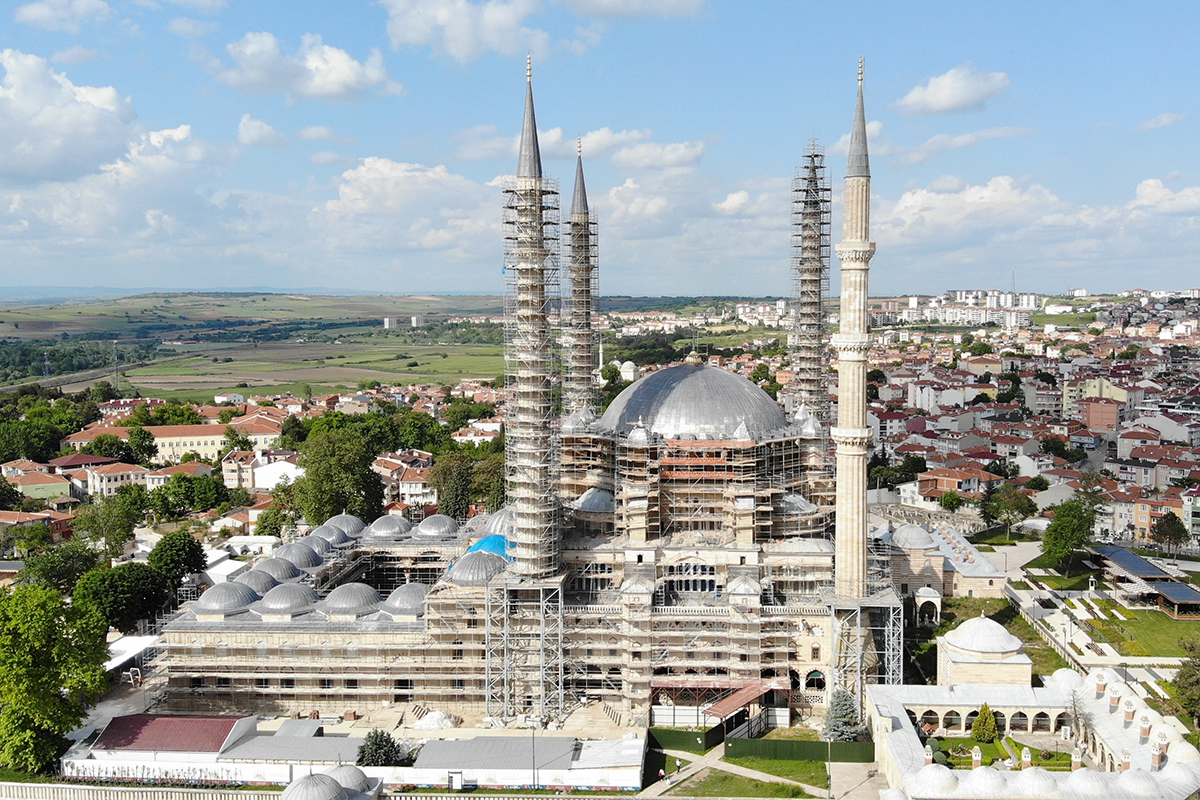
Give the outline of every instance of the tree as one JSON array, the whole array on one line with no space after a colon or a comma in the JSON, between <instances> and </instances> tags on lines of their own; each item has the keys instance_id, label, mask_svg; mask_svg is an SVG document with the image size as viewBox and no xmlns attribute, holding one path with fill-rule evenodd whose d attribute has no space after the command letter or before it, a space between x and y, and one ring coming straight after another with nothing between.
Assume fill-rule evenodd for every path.
<instances>
[{"instance_id":1,"label":"tree","mask_svg":"<svg viewBox=\"0 0 1200 800\"><path fill-rule=\"evenodd\" d=\"M474 496L483 503L489 512L496 512L504 506L506 499L505 459L502 452L488 454L475 464L472 477L472 491Z\"/></svg>"},{"instance_id":2,"label":"tree","mask_svg":"<svg viewBox=\"0 0 1200 800\"><path fill-rule=\"evenodd\" d=\"M857 698L842 686L837 686L834 691L826 714L823 735L826 740L843 742L856 741L862 733L859 714L859 704Z\"/></svg>"},{"instance_id":3,"label":"tree","mask_svg":"<svg viewBox=\"0 0 1200 800\"><path fill-rule=\"evenodd\" d=\"M27 557L31 554L41 552L53 544L52 534L49 526L44 523L14 526L9 532L15 546Z\"/></svg>"},{"instance_id":4,"label":"tree","mask_svg":"<svg viewBox=\"0 0 1200 800\"><path fill-rule=\"evenodd\" d=\"M6 479L0 479L0 509L5 510L15 510L20 508L23 502L24 498L23 494L12 484Z\"/></svg>"},{"instance_id":5,"label":"tree","mask_svg":"<svg viewBox=\"0 0 1200 800\"><path fill-rule=\"evenodd\" d=\"M376 728L370 730L359 747L357 753L356 764L360 766L377 767L400 765L405 754L403 750L389 732Z\"/></svg>"},{"instance_id":6,"label":"tree","mask_svg":"<svg viewBox=\"0 0 1200 800\"><path fill-rule=\"evenodd\" d=\"M36 773L48 767L65 748L64 735L78 726L86 716L86 704L102 694L108 687L103 665L108 656L105 621L93 607L68 605L56 589L21 584L9 595L0 596L0 708L0 759L12 768Z\"/></svg>"},{"instance_id":7,"label":"tree","mask_svg":"<svg viewBox=\"0 0 1200 800\"><path fill-rule=\"evenodd\" d=\"M295 482L296 503L309 523L316 526L338 513L350 513L369 523L381 514L384 488L379 476L371 468L375 455L368 447L364 438L354 429L343 429L310 434L298 463L307 473Z\"/></svg>"},{"instance_id":8,"label":"tree","mask_svg":"<svg viewBox=\"0 0 1200 800\"><path fill-rule=\"evenodd\" d=\"M464 519L468 516L470 508L473 463L468 455L461 453L451 453L438 458L429 472L429 483L438 491L438 512L458 519Z\"/></svg>"},{"instance_id":9,"label":"tree","mask_svg":"<svg viewBox=\"0 0 1200 800\"><path fill-rule=\"evenodd\" d=\"M108 500L82 507L77 511L74 527L76 532L81 534L110 558L115 558L123 552L125 544L132 538L135 525L140 518L128 505L113 498Z\"/></svg>"},{"instance_id":10,"label":"tree","mask_svg":"<svg viewBox=\"0 0 1200 800\"><path fill-rule=\"evenodd\" d=\"M769 366L764 363L760 363L755 366L750 375L750 380L756 383L760 383L769 379L770 375Z\"/></svg>"},{"instance_id":11,"label":"tree","mask_svg":"<svg viewBox=\"0 0 1200 800\"><path fill-rule=\"evenodd\" d=\"M1188 655L1181 665L1172 682L1175 690L1172 695L1192 717L1194 721L1200 721L1200 639L1182 640L1180 644Z\"/></svg>"},{"instance_id":12,"label":"tree","mask_svg":"<svg viewBox=\"0 0 1200 800\"><path fill-rule=\"evenodd\" d=\"M88 603L101 614L109 626L127 634L136 632L139 621L152 617L169 600L171 593L164 576L154 568L139 562L132 562L110 569L93 570L81 577L72 594L72 604L83 606Z\"/></svg>"},{"instance_id":13,"label":"tree","mask_svg":"<svg viewBox=\"0 0 1200 800\"><path fill-rule=\"evenodd\" d=\"M1039 440L1039 450L1041 453L1048 454L1067 460L1070 454L1067 442L1060 438L1053 436L1048 436Z\"/></svg>"},{"instance_id":14,"label":"tree","mask_svg":"<svg viewBox=\"0 0 1200 800\"><path fill-rule=\"evenodd\" d=\"M1006 539L1011 539L1011 526L1016 523L1028 518L1037 513L1037 506L1032 499L1025 495L1013 484L1006 483L996 490L989 502L991 516L1006 525Z\"/></svg>"},{"instance_id":15,"label":"tree","mask_svg":"<svg viewBox=\"0 0 1200 800\"><path fill-rule=\"evenodd\" d=\"M949 490L939 498L938 502L941 508L952 513L958 510L965 502L961 496L955 491Z\"/></svg>"},{"instance_id":16,"label":"tree","mask_svg":"<svg viewBox=\"0 0 1200 800\"><path fill-rule=\"evenodd\" d=\"M239 409L232 407L222 409L218 416L218 423L224 425L228 425L238 414Z\"/></svg>"},{"instance_id":17,"label":"tree","mask_svg":"<svg viewBox=\"0 0 1200 800\"><path fill-rule=\"evenodd\" d=\"M139 426L129 428L128 444L133 458L135 462L147 467L158 455L158 447L152 434L144 428Z\"/></svg>"},{"instance_id":18,"label":"tree","mask_svg":"<svg viewBox=\"0 0 1200 800\"><path fill-rule=\"evenodd\" d=\"M247 451L254 450L254 443L249 437L237 429L231 426L226 426L224 433L224 443L219 460L232 451Z\"/></svg>"},{"instance_id":19,"label":"tree","mask_svg":"<svg viewBox=\"0 0 1200 800\"><path fill-rule=\"evenodd\" d=\"M968 352L973 356L980 356L994 353L994 349L991 344L984 342L973 342L968 348Z\"/></svg>"},{"instance_id":20,"label":"tree","mask_svg":"<svg viewBox=\"0 0 1200 800\"><path fill-rule=\"evenodd\" d=\"M1044 491L1049 488L1050 485L1048 480L1044 476L1038 475L1029 479L1025 484L1025 488L1035 491Z\"/></svg>"},{"instance_id":21,"label":"tree","mask_svg":"<svg viewBox=\"0 0 1200 800\"><path fill-rule=\"evenodd\" d=\"M1048 557L1064 568L1064 576L1068 578L1073 554L1087 544L1091 536L1094 516L1089 513L1085 505L1076 498L1057 505L1054 509L1054 517L1043 536L1042 551Z\"/></svg>"},{"instance_id":22,"label":"tree","mask_svg":"<svg viewBox=\"0 0 1200 800\"><path fill-rule=\"evenodd\" d=\"M187 576L197 572L202 572L207 566L207 558L201 545L188 531L180 530L164 535L150 553L147 560L148 564L162 574L172 592L177 591Z\"/></svg>"},{"instance_id":23,"label":"tree","mask_svg":"<svg viewBox=\"0 0 1200 800\"><path fill-rule=\"evenodd\" d=\"M63 594L70 594L81 576L94 569L101 561L101 553L80 539L72 539L27 558L18 579L21 583L51 587Z\"/></svg>"},{"instance_id":24,"label":"tree","mask_svg":"<svg viewBox=\"0 0 1200 800\"><path fill-rule=\"evenodd\" d=\"M1189 542L1191 538L1187 528L1179 517L1172 511L1168 510L1165 514L1158 518L1151 526L1150 535L1152 541L1167 548L1177 548Z\"/></svg>"},{"instance_id":25,"label":"tree","mask_svg":"<svg viewBox=\"0 0 1200 800\"><path fill-rule=\"evenodd\" d=\"M981 743L990 743L995 741L999 734L995 717L988 704L984 703L971 727L971 735L974 740Z\"/></svg>"},{"instance_id":26,"label":"tree","mask_svg":"<svg viewBox=\"0 0 1200 800\"><path fill-rule=\"evenodd\" d=\"M132 463L134 458L132 449L128 443L116 435L110 434L102 434L97 436L85 446L81 448L81 452L94 455L110 458L122 463Z\"/></svg>"},{"instance_id":27,"label":"tree","mask_svg":"<svg viewBox=\"0 0 1200 800\"><path fill-rule=\"evenodd\" d=\"M282 448L289 449L298 449L306 439L308 435L308 430L302 420L292 414L283 421L281 428L281 435L279 439L279 443Z\"/></svg>"},{"instance_id":28,"label":"tree","mask_svg":"<svg viewBox=\"0 0 1200 800\"><path fill-rule=\"evenodd\" d=\"M866 376L867 381L871 383L883 384L887 383L887 374L882 370L877 368L869 370Z\"/></svg>"}]
</instances>

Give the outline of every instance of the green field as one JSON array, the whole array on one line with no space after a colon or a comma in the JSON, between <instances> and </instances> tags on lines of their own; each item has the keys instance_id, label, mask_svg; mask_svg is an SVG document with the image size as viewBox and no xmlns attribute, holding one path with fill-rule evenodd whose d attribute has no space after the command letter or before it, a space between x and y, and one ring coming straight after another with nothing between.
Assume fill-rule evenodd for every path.
<instances>
[{"instance_id":1,"label":"green field","mask_svg":"<svg viewBox=\"0 0 1200 800\"><path fill-rule=\"evenodd\" d=\"M1105 629L1114 629L1130 641L1140 643L1151 655L1166 657L1186 657L1187 653L1181 646L1181 641L1193 639L1200 637L1200 621L1173 619L1166 614L1156 610L1129 610L1122 607L1118 613L1127 618L1124 622L1111 617L1105 621Z\"/></svg>"},{"instance_id":2,"label":"green field","mask_svg":"<svg viewBox=\"0 0 1200 800\"><path fill-rule=\"evenodd\" d=\"M669 795L688 797L715 797L719 798L740 797L798 798L812 797L799 787L782 783L770 783L747 778L716 770L705 770L671 790Z\"/></svg>"},{"instance_id":3,"label":"green field","mask_svg":"<svg viewBox=\"0 0 1200 800\"><path fill-rule=\"evenodd\" d=\"M728 763L814 786L829 788L829 778L825 763L821 761L814 761L787 759L768 759L755 757L727 758L722 759Z\"/></svg>"}]
</instances>

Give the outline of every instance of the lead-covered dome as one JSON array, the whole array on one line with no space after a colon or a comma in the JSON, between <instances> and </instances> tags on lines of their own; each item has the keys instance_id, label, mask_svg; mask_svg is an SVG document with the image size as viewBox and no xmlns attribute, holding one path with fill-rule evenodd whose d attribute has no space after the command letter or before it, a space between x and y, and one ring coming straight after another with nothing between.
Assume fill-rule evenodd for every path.
<instances>
[{"instance_id":1,"label":"lead-covered dome","mask_svg":"<svg viewBox=\"0 0 1200 800\"><path fill-rule=\"evenodd\" d=\"M424 584L411 582L402 585L393 590L384 602L383 609L392 613L409 614L418 614L422 612L424 607L424 599L430 588Z\"/></svg>"},{"instance_id":2,"label":"lead-covered dome","mask_svg":"<svg viewBox=\"0 0 1200 800\"><path fill-rule=\"evenodd\" d=\"M370 781L362 770L355 766L348 764L340 764L328 770L324 774L334 778L342 787L348 790L363 793L367 792L370 788Z\"/></svg>"},{"instance_id":3,"label":"lead-covered dome","mask_svg":"<svg viewBox=\"0 0 1200 800\"><path fill-rule=\"evenodd\" d=\"M259 594L264 595L271 589L280 584L278 580L268 572L256 569L252 569L236 577L233 582L247 585Z\"/></svg>"},{"instance_id":4,"label":"lead-covered dome","mask_svg":"<svg viewBox=\"0 0 1200 800\"><path fill-rule=\"evenodd\" d=\"M415 531L416 535L425 538L435 538L452 536L458 532L458 524L453 518L442 514L434 514L427 517L420 522Z\"/></svg>"},{"instance_id":5,"label":"lead-covered dome","mask_svg":"<svg viewBox=\"0 0 1200 800\"><path fill-rule=\"evenodd\" d=\"M457 560L447 574L447 581L462 586L485 586L495 576L507 568L508 562L505 558L483 550L478 550L466 554Z\"/></svg>"},{"instance_id":6,"label":"lead-covered dome","mask_svg":"<svg viewBox=\"0 0 1200 800\"><path fill-rule=\"evenodd\" d=\"M326 774L312 773L296 779L281 793L281 800L346 800L349 796L347 791L335 777Z\"/></svg>"},{"instance_id":7,"label":"lead-covered dome","mask_svg":"<svg viewBox=\"0 0 1200 800\"><path fill-rule=\"evenodd\" d=\"M275 587L266 593L257 608L262 613L291 613L308 607L318 602L319 598L315 591L309 586L295 583L286 583Z\"/></svg>"},{"instance_id":8,"label":"lead-covered dome","mask_svg":"<svg viewBox=\"0 0 1200 800\"><path fill-rule=\"evenodd\" d=\"M260 595L252 588L242 583L234 582L227 582L214 585L203 593L193 606L193 610L198 613L212 612L221 613L227 613L243 609L260 599Z\"/></svg>"},{"instance_id":9,"label":"lead-covered dome","mask_svg":"<svg viewBox=\"0 0 1200 800\"><path fill-rule=\"evenodd\" d=\"M292 580L300 577L303 573L290 561L279 558L272 557L264 560L255 565L251 571L257 571L264 572L281 582Z\"/></svg>"},{"instance_id":10,"label":"lead-covered dome","mask_svg":"<svg viewBox=\"0 0 1200 800\"><path fill-rule=\"evenodd\" d=\"M335 614L358 613L375 608L380 602L380 597L374 588L364 583L352 582L335 587L320 605L320 609L327 614Z\"/></svg>"},{"instance_id":11,"label":"lead-covered dome","mask_svg":"<svg viewBox=\"0 0 1200 800\"><path fill-rule=\"evenodd\" d=\"M931 534L923 527L913 524L905 524L897 529L892 536L891 543L895 546L905 550L926 550L938 546Z\"/></svg>"},{"instance_id":12,"label":"lead-covered dome","mask_svg":"<svg viewBox=\"0 0 1200 800\"><path fill-rule=\"evenodd\" d=\"M386 514L376 519L369 527L366 532L367 535L384 537L399 536L409 533L412 527L411 523L402 517L395 515Z\"/></svg>"},{"instance_id":13,"label":"lead-covered dome","mask_svg":"<svg viewBox=\"0 0 1200 800\"><path fill-rule=\"evenodd\" d=\"M336 527L345 532L349 537L358 538L362 533L366 525L360 518L350 514L343 513L335 516L325 521L324 525Z\"/></svg>"},{"instance_id":14,"label":"lead-covered dome","mask_svg":"<svg viewBox=\"0 0 1200 800\"><path fill-rule=\"evenodd\" d=\"M786 417L780 407L761 388L745 378L722 369L698 364L683 364L657 371L637 381L620 393L601 417L598 426L602 431L626 434L639 424L648 430L668 438L692 437L722 439L741 438L745 432L756 439L787 426Z\"/></svg>"},{"instance_id":15,"label":"lead-covered dome","mask_svg":"<svg viewBox=\"0 0 1200 800\"><path fill-rule=\"evenodd\" d=\"M306 569L318 567L324 563L324 558L312 548L304 544L298 543L292 543L277 548L273 553L273 557L287 561L302 569Z\"/></svg>"},{"instance_id":16,"label":"lead-covered dome","mask_svg":"<svg viewBox=\"0 0 1200 800\"><path fill-rule=\"evenodd\" d=\"M945 636L946 641L961 650L977 653L1008 653L1018 651L1022 646L1020 639L1008 632L1002 625L984 616L980 616L966 621Z\"/></svg>"},{"instance_id":17,"label":"lead-covered dome","mask_svg":"<svg viewBox=\"0 0 1200 800\"><path fill-rule=\"evenodd\" d=\"M325 539L333 545L343 545L351 541L345 531L338 527L326 524L313 529L310 535Z\"/></svg>"},{"instance_id":18,"label":"lead-covered dome","mask_svg":"<svg viewBox=\"0 0 1200 800\"><path fill-rule=\"evenodd\" d=\"M301 544L310 548L323 557L335 548L326 538L310 535L300 538L297 543Z\"/></svg>"}]
</instances>

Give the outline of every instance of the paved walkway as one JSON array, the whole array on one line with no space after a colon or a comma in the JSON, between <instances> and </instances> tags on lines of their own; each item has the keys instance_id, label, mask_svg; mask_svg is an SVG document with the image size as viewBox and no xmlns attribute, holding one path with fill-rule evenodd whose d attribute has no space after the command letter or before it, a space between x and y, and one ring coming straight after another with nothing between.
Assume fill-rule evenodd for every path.
<instances>
[{"instance_id":1,"label":"paved walkway","mask_svg":"<svg viewBox=\"0 0 1200 800\"><path fill-rule=\"evenodd\" d=\"M828 765L831 782L831 789L828 796L837 800L878 800L881 792L889 788L886 778L878 771L874 763L851 763L833 762ZM826 796L811 791L819 797Z\"/></svg>"},{"instance_id":2,"label":"paved walkway","mask_svg":"<svg viewBox=\"0 0 1200 800\"><path fill-rule=\"evenodd\" d=\"M700 755L684 751L668 750L663 751L668 758L675 758L691 762L675 773L669 776L668 780L661 780L644 789L638 796L643 797L660 797L671 789L706 769L714 769L764 782L786 784L800 787L806 792L817 797L829 797L829 790L728 763L721 760L724 752L724 745L720 744L704 755ZM872 795L873 800L877 800L878 792Z\"/></svg>"}]
</instances>

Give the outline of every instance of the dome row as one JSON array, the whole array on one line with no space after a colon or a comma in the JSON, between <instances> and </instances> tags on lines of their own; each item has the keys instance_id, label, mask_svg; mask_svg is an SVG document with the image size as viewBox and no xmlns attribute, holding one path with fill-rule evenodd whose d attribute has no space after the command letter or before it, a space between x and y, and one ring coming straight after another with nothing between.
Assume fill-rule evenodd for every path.
<instances>
[{"instance_id":1,"label":"dome row","mask_svg":"<svg viewBox=\"0 0 1200 800\"><path fill-rule=\"evenodd\" d=\"M378 610L394 614L415 615L422 614L427 585L415 583L407 583L392 591L384 602L375 589L366 584L352 582L337 586L323 601L311 587L298 583L281 583L269 588L262 594L244 582L234 581L216 585L205 591L192 607L196 614L231 614L246 610L252 610L264 615L296 614L309 610L314 610L330 615L358 615Z\"/></svg>"}]
</instances>

